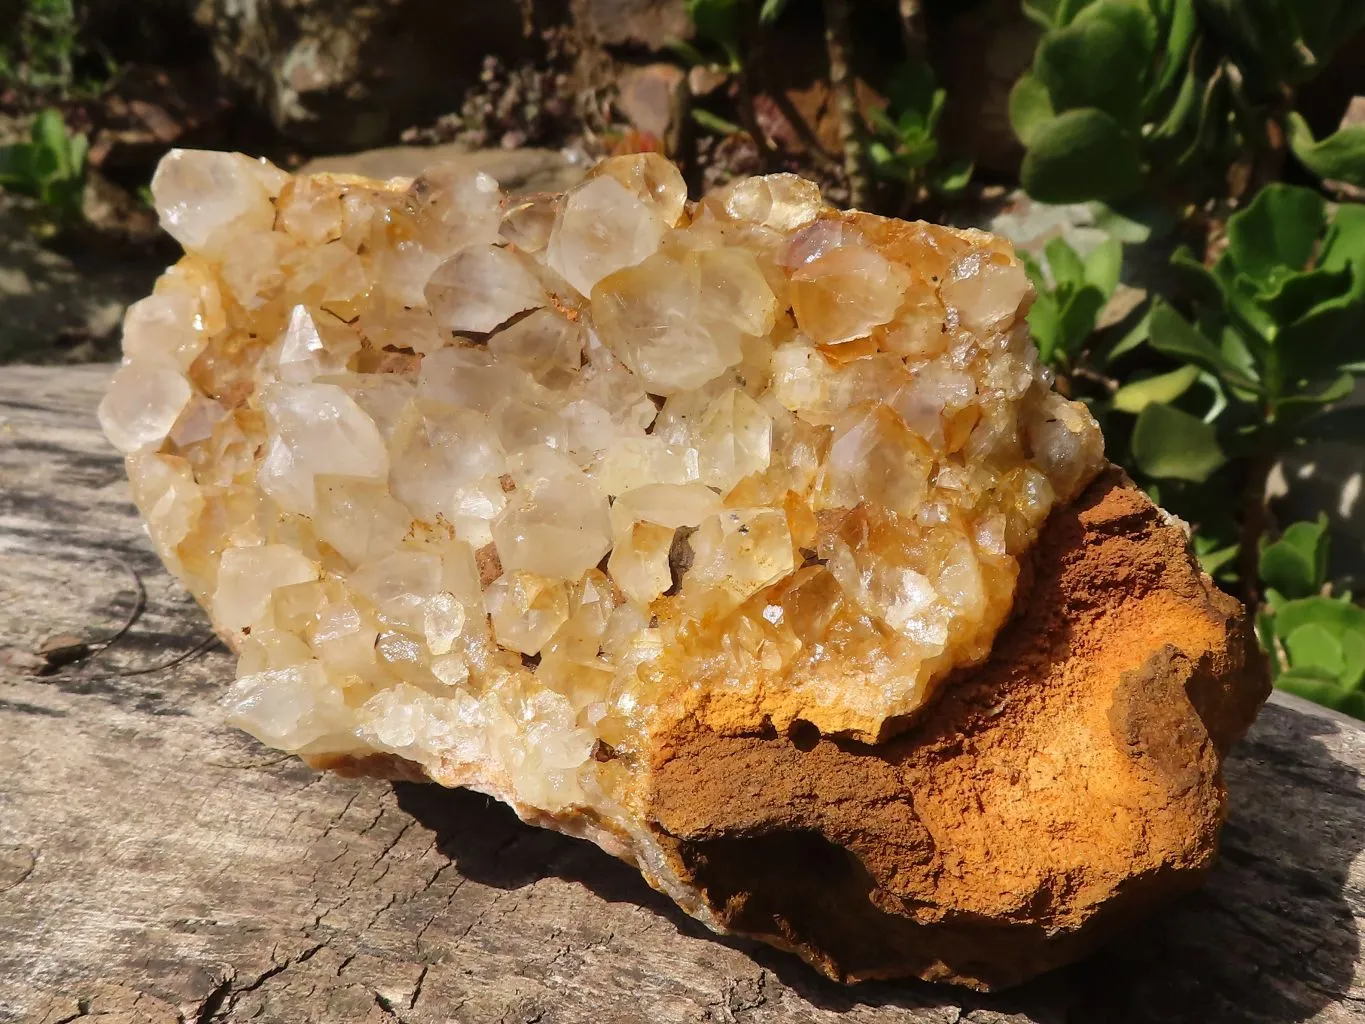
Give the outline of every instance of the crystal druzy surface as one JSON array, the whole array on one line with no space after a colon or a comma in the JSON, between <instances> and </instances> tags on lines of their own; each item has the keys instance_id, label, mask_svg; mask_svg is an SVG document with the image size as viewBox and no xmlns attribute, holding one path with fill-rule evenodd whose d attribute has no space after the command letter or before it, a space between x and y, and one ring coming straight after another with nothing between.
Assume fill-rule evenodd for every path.
<instances>
[{"instance_id":1,"label":"crystal druzy surface","mask_svg":"<svg viewBox=\"0 0 1365 1024\"><path fill-rule=\"evenodd\" d=\"M386 754L448 785L471 785L633 858L664 886L633 805L654 719L681 700L701 719L759 715L780 732L795 723L873 743L926 701L950 670L982 661L1011 610L1021 560L1051 508L1074 497L1103 465L1102 436L1087 410L1052 391L1023 322L1032 290L1009 245L987 234L830 210L814 185L790 174L748 178L692 204L677 169L656 154L608 159L567 194L504 198L490 177L433 170L415 181L291 175L238 154L172 151L151 189L163 224L187 251L125 319L124 360L99 411L107 435L122 452L153 543L240 656L230 720L266 743L321 763Z\"/></svg>"}]
</instances>

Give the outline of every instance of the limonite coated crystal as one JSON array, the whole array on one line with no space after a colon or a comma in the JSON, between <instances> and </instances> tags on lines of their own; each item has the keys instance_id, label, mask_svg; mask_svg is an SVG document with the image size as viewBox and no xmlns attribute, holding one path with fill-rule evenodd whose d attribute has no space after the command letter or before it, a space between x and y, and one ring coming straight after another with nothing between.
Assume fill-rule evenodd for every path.
<instances>
[{"instance_id":1,"label":"limonite coated crystal","mask_svg":"<svg viewBox=\"0 0 1365 1024\"><path fill-rule=\"evenodd\" d=\"M1087 410L1052 391L1023 321L1032 290L1009 245L987 234L830 210L813 184L785 173L742 180L694 204L674 166L655 154L611 158L568 193L505 199L488 176L435 170L414 181L290 175L239 154L172 151L151 186L162 224L187 251L125 319L124 360L99 411L107 436L122 452L153 543L240 656L230 720L268 744L326 765L383 756L449 786L471 786L630 859L686 906L637 811L655 717L671 708L757 707L778 732L803 722L821 732L873 743L928 700L951 670L981 662L1011 610L1021 559L1053 506L1075 497L1103 466L1101 434Z\"/></svg>"}]
</instances>

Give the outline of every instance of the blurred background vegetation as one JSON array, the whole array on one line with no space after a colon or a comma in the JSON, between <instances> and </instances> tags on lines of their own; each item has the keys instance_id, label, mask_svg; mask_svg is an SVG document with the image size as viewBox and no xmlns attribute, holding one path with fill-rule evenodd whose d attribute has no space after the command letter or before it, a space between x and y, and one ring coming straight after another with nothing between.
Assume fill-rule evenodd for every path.
<instances>
[{"instance_id":1,"label":"blurred background vegetation","mask_svg":"<svg viewBox=\"0 0 1365 1024\"><path fill-rule=\"evenodd\" d=\"M0 0L0 362L115 359L120 315L176 253L158 233L145 188L157 160L172 146L241 149L294 169L318 163L376 174L409 173L439 159L474 160L514 189L561 188L604 154L658 149L680 163L695 195L738 175L790 169L819 181L832 203L991 229L1015 241L1039 292L1029 323L1060 390L1089 405L1105 429L1109 455L1190 527L1205 570L1258 611L1258 630L1280 687L1365 719L1365 611L1351 597L1365 563L1365 408L1359 385L1365 353L1365 0L481 0L256 0Z\"/></svg>"}]
</instances>

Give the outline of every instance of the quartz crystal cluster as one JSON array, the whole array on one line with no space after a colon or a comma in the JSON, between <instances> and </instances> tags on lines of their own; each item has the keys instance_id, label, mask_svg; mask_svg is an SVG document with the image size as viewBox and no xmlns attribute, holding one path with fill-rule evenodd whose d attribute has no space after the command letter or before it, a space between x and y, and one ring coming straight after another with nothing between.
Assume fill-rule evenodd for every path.
<instances>
[{"instance_id":1,"label":"quartz crystal cluster","mask_svg":"<svg viewBox=\"0 0 1365 1024\"><path fill-rule=\"evenodd\" d=\"M433 170L413 181L293 175L235 153L172 151L151 186L162 224L187 252L126 315L123 362L99 411L107 436L122 453L153 543L240 656L230 719L266 743L328 765L381 755L448 785L469 785L508 800L522 815L586 833L670 888L637 813L637 784L658 715L690 714L705 722L756 715L779 733L796 725L869 743L887 737L953 670L982 662L1011 610L1021 561L1053 506L1074 498L1104 464L1100 432L1086 409L1054 392L1026 331L1030 284L1008 245L986 234L830 210L814 184L786 174L744 179L693 203L676 168L655 154L607 159L567 194L505 197L486 175Z\"/></svg>"}]
</instances>

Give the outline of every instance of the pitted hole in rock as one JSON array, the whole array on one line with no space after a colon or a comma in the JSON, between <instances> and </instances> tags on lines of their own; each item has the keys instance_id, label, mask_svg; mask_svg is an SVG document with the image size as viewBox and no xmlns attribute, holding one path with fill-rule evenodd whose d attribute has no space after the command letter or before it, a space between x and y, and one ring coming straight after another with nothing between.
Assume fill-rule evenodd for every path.
<instances>
[{"instance_id":1,"label":"pitted hole in rock","mask_svg":"<svg viewBox=\"0 0 1365 1024\"><path fill-rule=\"evenodd\" d=\"M788 740L798 749L804 752L810 751L819 743L821 736L819 729L811 722L796 718L787 729Z\"/></svg>"}]
</instances>

